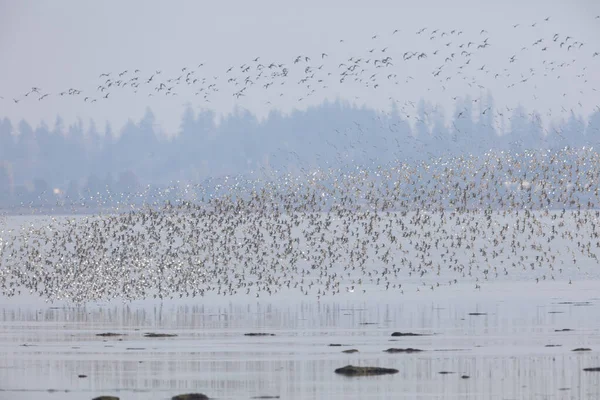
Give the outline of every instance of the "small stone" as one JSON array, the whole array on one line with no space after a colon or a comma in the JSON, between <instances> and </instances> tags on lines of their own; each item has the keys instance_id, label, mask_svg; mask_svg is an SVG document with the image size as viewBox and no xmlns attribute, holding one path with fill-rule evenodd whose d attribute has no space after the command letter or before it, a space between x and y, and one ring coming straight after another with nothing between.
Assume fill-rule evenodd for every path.
<instances>
[{"instance_id":1,"label":"small stone","mask_svg":"<svg viewBox=\"0 0 600 400\"><path fill-rule=\"evenodd\" d=\"M333 372L347 376L366 376L375 375L394 374L400 372L396 369L375 367L364 367L348 365L337 369Z\"/></svg>"},{"instance_id":2,"label":"small stone","mask_svg":"<svg viewBox=\"0 0 600 400\"><path fill-rule=\"evenodd\" d=\"M144 337L149 338L162 338L170 337L174 337L178 336L176 334L158 333L148 333L144 334Z\"/></svg>"},{"instance_id":3,"label":"small stone","mask_svg":"<svg viewBox=\"0 0 600 400\"><path fill-rule=\"evenodd\" d=\"M384 350L384 352L393 353L408 353L421 352L424 350L412 348L390 348L386 350Z\"/></svg>"},{"instance_id":4,"label":"small stone","mask_svg":"<svg viewBox=\"0 0 600 400\"><path fill-rule=\"evenodd\" d=\"M411 333L409 332L406 333L402 332L393 332L391 336L398 337L409 337L422 336L426 336L426 334Z\"/></svg>"},{"instance_id":5,"label":"small stone","mask_svg":"<svg viewBox=\"0 0 600 400\"><path fill-rule=\"evenodd\" d=\"M279 399L280 397L279 395L275 396L271 396L265 395L267 396L257 396L250 398L253 399Z\"/></svg>"},{"instance_id":6,"label":"small stone","mask_svg":"<svg viewBox=\"0 0 600 400\"><path fill-rule=\"evenodd\" d=\"M102 333L96 334L96 336L103 337L110 337L127 336L124 334L109 332L104 332L106 333Z\"/></svg>"},{"instance_id":7,"label":"small stone","mask_svg":"<svg viewBox=\"0 0 600 400\"><path fill-rule=\"evenodd\" d=\"M275 336L275 334L269 333L246 333L243 335L248 336Z\"/></svg>"},{"instance_id":8,"label":"small stone","mask_svg":"<svg viewBox=\"0 0 600 400\"><path fill-rule=\"evenodd\" d=\"M209 397L203 394L199 393L191 393L189 394L183 394L175 396L173 396L171 400L209 400Z\"/></svg>"},{"instance_id":9,"label":"small stone","mask_svg":"<svg viewBox=\"0 0 600 400\"><path fill-rule=\"evenodd\" d=\"M341 352L349 354L354 353L356 353L360 351L356 349L347 349L349 350L344 350Z\"/></svg>"}]
</instances>

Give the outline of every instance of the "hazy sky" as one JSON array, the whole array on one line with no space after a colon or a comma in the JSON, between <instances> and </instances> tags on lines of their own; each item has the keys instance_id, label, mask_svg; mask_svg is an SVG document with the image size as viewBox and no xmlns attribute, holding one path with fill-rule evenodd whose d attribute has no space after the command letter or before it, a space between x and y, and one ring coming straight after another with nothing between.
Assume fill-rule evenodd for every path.
<instances>
[{"instance_id":1,"label":"hazy sky","mask_svg":"<svg viewBox=\"0 0 600 400\"><path fill-rule=\"evenodd\" d=\"M129 118L139 120L148 105L154 110L162 131L176 132L185 103L190 103L196 110L207 108L223 114L237 105L263 116L272 108L288 111L338 97L384 110L395 100L405 114L416 114L409 102L423 97L444 107L447 118L454 110L454 97L469 94L473 100L491 90L498 107L520 104L558 119L571 109L586 116L600 104L600 56L592 56L600 50L600 2L594 0L484 1L453 0L403 1L398 0L212 1L0 1L0 115L16 120L24 118L36 125L42 119L52 126L58 113L69 122L80 116L85 122L92 118L102 126L107 119L118 129ZM389 56L391 64L374 66L373 62ZM417 52L412 59L402 60L406 52ZM81 94L59 94L76 88ZM233 94L248 86L238 99ZM129 85L116 88L118 80ZM285 64L268 69L269 63ZM488 46L477 50L486 38ZM355 70L347 71L353 63L358 64ZM41 90L28 94L33 86ZM288 75L281 76L284 67ZM417 58L423 52L427 57Z\"/></svg>"}]
</instances>

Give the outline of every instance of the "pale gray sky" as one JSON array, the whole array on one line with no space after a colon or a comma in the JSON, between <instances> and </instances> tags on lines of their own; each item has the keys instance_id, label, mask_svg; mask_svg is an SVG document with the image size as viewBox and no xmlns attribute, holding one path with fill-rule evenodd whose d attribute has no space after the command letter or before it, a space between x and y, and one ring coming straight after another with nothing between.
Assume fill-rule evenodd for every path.
<instances>
[{"instance_id":1,"label":"pale gray sky","mask_svg":"<svg viewBox=\"0 0 600 400\"><path fill-rule=\"evenodd\" d=\"M52 125L58 113L70 122L80 116L85 122L91 118L102 126L107 119L118 129L129 118L139 120L148 105L153 109L164 132L176 132L185 103L190 102L195 109L210 108L219 113L228 112L236 105L263 116L271 107L287 111L339 97L384 110L388 109L392 98L409 113L415 113L404 102L425 98L444 107L447 118L453 110L453 97L468 94L475 100L490 89L499 108L519 104L556 118L566 115L562 108L588 115L600 104L600 56L592 56L600 50L600 2L593 0L532 0L510 1L443 0L409 1L392 0L216 1L0 1L0 115L16 120L24 118L36 125L42 119ZM135 94L129 87L97 89L107 81L99 75L110 72L114 83L123 70L129 70L120 81L140 84ZM354 60L361 58L358 68L340 84L340 75ZM393 65L375 69L373 61L389 56ZM426 53L428 58L403 60L405 52ZM267 75L288 67L288 76L271 79ZM83 91L79 96L59 95L71 88ZM298 55L309 56L311 61L293 64ZM239 100L232 95L244 86L249 86ZM286 66L272 69L265 68L272 62ZM476 49L487 37L489 48ZM173 86L171 95L164 95L167 85ZM162 81L166 87L160 92L155 89ZM24 96L34 87L41 91ZM261 77L257 64L265 65ZM189 85L183 82L191 70ZM415 33L422 28L427 28L421 35ZM244 63L252 68L244 72ZM246 76L254 83L247 85ZM166 82L182 76L179 81Z\"/></svg>"}]
</instances>

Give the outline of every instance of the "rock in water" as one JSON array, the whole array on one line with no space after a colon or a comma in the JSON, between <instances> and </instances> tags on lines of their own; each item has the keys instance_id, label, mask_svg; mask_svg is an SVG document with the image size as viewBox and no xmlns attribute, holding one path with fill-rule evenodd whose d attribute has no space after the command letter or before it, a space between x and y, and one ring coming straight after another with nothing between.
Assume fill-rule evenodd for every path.
<instances>
[{"instance_id":1,"label":"rock in water","mask_svg":"<svg viewBox=\"0 0 600 400\"><path fill-rule=\"evenodd\" d=\"M394 374L400 372L396 369L375 367L365 367L348 365L341 368L336 369L335 373L341 374L347 376L364 376L377 375Z\"/></svg>"},{"instance_id":2,"label":"rock in water","mask_svg":"<svg viewBox=\"0 0 600 400\"><path fill-rule=\"evenodd\" d=\"M100 396L93 399L91 400L120 400L119 397L113 396Z\"/></svg>"},{"instance_id":3,"label":"rock in water","mask_svg":"<svg viewBox=\"0 0 600 400\"><path fill-rule=\"evenodd\" d=\"M575 352L578 352L591 351L591 348L576 348L571 351Z\"/></svg>"},{"instance_id":4,"label":"rock in water","mask_svg":"<svg viewBox=\"0 0 600 400\"><path fill-rule=\"evenodd\" d=\"M175 396L173 396L171 400L209 400L209 397L203 394L199 393L190 393L188 394L183 394Z\"/></svg>"},{"instance_id":5,"label":"rock in water","mask_svg":"<svg viewBox=\"0 0 600 400\"><path fill-rule=\"evenodd\" d=\"M349 354L355 353L360 351L356 349L347 349L349 350L344 350L341 352Z\"/></svg>"},{"instance_id":6,"label":"rock in water","mask_svg":"<svg viewBox=\"0 0 600 400\"><path fill-rule=\"evenodd\" d=\"M245 333L245 336L275 336L275 334L269 333Z\"/></svg>"},{"instance_id":7,"label":"rock in water","mask_svg":"<svg viewBox=\"0 0 600 400\"><path fill-rule=\"evenodd\" d=\"M587 368L582 369L587 372L600 372L600 367L591 367Z\"/></svg>"},{"instance_id":8,"label":"rock in water","mask_svg":"<svg viewBox=\"0 0 600 400\"><path fill-rule=\"evenodd\" d=\"M148 333L144 334L144 337L149 338L162 338L170 337L174 337L178 336L176 334L158 333Z\"/></svg>"},{"instance_id":9,"label":"rock in water","mask_svg":"<svg viewBox=\"0 0 600 400\"><path fill-rule=\"evenodd\" d=\"M386 350L384 350L384 352L393 353L406 353L421 352L424 350L412 348L390 348Z\"/></svg>"},{"instance_id":10,"label":"rock in water","mask_svg":"<svg viewBox=\"0 0 600 400\"><path fill-rule=\"evenodd\" d=\"M424 334L413 333L407 332L408 333L401 332L393 332L391 336L396 337L404 337L423 336L427 336Z\"/></svg>"},{"instance_id":11,"label":"rock in water","mask_svg":"<svg viewBox=\"0 0 600 400\"><path fill-rule=\"evenodd\" d=\"M111 337L126 336L125 334L109 332L104 332L106 333L102 333L96 334L96 336L101 337Z\"/></svg>"}]
</instances>

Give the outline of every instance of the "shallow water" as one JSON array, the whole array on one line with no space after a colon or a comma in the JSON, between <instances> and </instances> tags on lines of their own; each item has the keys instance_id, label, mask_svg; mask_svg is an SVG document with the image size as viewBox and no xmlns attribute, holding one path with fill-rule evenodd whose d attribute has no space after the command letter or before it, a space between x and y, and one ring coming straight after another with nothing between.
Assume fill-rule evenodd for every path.
<instances>
[{"instance_id":1,"label":"shallow water","mask_svg":"<svg viewBox=\"0 0 600 400\"><path fill-rule=\"evenodd\" d=\"M60 304L48 305L36 298L0 299L0 399L86 399L101 394L119 395L122 399L167 399L178 393L201 392L218 399L248 399L254 396L278 396L282 399L438 399L600 399L600 372L583 372L585 367L600 367L600 281L585 281L570 285L565 282L523 283L490 283L481 290L459 284L445 290L418 292L406 289L404 295L373 287L368 294L348 293L319 302L305 296L282 295L259 299L243 296L228 298L215 296L159 303L143 301L126 304L110 303L73 307ZM399 374L379 377L348 378L335 374L333 370L348 364L398 368ZM391 347L411 347L427 350L416 354L389 354L382 351ZM428 333L433 335L418 337L390 337L393 331ZM171 338L144 338L146 332L165 332L179 335ZM128 335L114 338L97 337L101 332L116 332ZM246 332L269 332L276 336L246 337ZM580 346L593 349L588 352L571 352ZM346 355L342 350L356 348L360 352ZM468 315L477 311L487 315ZM330 347L334 342L345 346Z\"/></svg>"}]
</instances>

